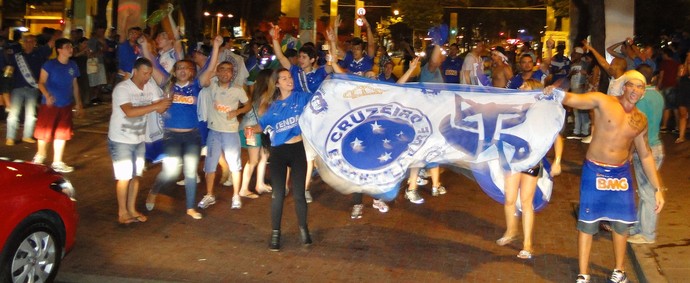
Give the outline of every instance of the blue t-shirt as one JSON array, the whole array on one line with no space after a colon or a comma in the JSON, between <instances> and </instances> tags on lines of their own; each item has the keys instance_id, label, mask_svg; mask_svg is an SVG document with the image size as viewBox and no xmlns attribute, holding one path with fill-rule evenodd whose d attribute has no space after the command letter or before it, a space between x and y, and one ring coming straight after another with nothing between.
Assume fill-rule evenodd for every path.
<instances>
[{"instance_id":1,"label":"blue t-shirt","mask_svg":"<svg viewBox=\"0 0 690 283\"><path fill-rule=\"evenodd\" d=\"M434 72L430 72L428 68L429 63L422 65L422 67L420 73L419 82L441 83L443 83L443 76L439 67Z\"/></svg>"},{"instance_id":2,"label":"blue t-shirt","mask_svg":"<svg viewBox=\"0 0 690 283\"><path fill-rule=\"evenodd\" d=\"M523 80L522 74L517 74L512 78L511 78L508 84L507 88L512 89L518 89L524 82L524 78ZM532 74L531 78L535 79L542 83L543 84L546 77L546 73L545 75L540 69L536 70Z\"/></svg>"},{"instance_id":3,"label":"blue t-shirt","mask_svg":"<svg viewBox=\"0 0 690 283\"><path fill-rule=\"evenodd\" d=\"M380 81L388 82L393 83L397 83L398 79L394 74L391 74L390 78L386 79L384 73L381 73L378 77L377 79Z\"/></svg>"},{"instance_id":4,"label":"blue t-shirt","mask_svg":"<svg viewBox=\"0 0 690 283\"><path fill-rule=\"evenodd\" d=\"M349 73L357 75L362 76L368 71L373 70L374 62L373 58L365 54L359 60L355 60L351 52L348 52L343 60L338 63L341 67L346 69Z\"/></svg>"},{"instance_id":5,"label":"blue t-shirt","mask_svg":"<svg viewBox=\"0 0 690 283\"><path fill-rule=\"evenodd\" d=\"M449 57L441 64L441 68L444 78L445 83L460 83L459 75L462 68L463 63L463 59L459 57L455 58Z\"/></svg>"},{"instance_id":6,"label":"blue t-shirt","mask_svg":"<svg viewBox=\"0 0 690 283\"><path fill-rule=\"evenodd\" d=\"M640 66L638 65L645 64L649 65L652 69L653 71L657 71L656 64L653 59L647 59L643 61L641 58L637 57L633 60L634 67L635 69Z\"/></svg>"},{"instance_id":7,"label":"blue t-shirt","mask_svg":"<svg viewBox=\"0 0 690 283\"><path fill-rule=\"evenodd\" d=\"M298 122L299 118L308 102L310 101L312 94L307 92L293 91L289 97L284 100L278 100L274 101L265 113L259 118L259 122L264 131L269 133L271 140L271 146L278 146L283 144L292 138L301 134L301 129Z\"/></svg>"},{"instance_id":8,"label":"blue t-shirt","mask_svg":"<svg viewBox=\"0 0 690 283\"><path fill-rule=\"evenodd\" d=\"M42 69L48 73L48 77L45 86L48 91L55 99L55 106L60 107L64 107L74 104L73 89L73 80L80 76L78 65L70 59L67 64L62 64L56 58L48 61L43 65ZM46 104L45 96L42 96L42 104Z\"/></svg>"},{"instance_id":9,"label":"blue t-shirt","mask_svg":"<svg viewBox=\"0 0 690 283\"><path fill-rule=\"evenodd\" d=\"M117 49L118 57L118 68L126 72L131 73L133 68L134 63L139 56L136 52L134 47L130 44L128 40L120 44Z\"/></svg>"},{"instance_id":10,"label":"blue t-shirt","mask_svg":"<svg viewBox=\"0 0 690 283\"><path fill-rule=\"evenodd\" d=\"M174 85L172 90L173 94L173 103L163 116L164 124L165 128L190 129L198 128L199 123L197 113L197 107L198 97L201 87L198 78L184 86Z\"/></svg>"},{"instance_id":11,"label":"blue t-shirt","mask_svg":"<svg viewBox=\"0 0 690 283\"><path fill-rule=\"evenodd\" d=\"M43 48L39 47L34 49L31 53L27 54L23 52L20 53L27 65L29 70L32 75L35 82L38 83L40 72L42 66L47 60L51 53L51 48ZM24 77L17 64L15 55L8 55L9 60L15 69L13 77L13 87L16 88L27 87L31 87Z\"/></svg>"},{"instance_id":12,"label":"blue t-shirt","mask_svg":"<svg viewBox=\"0 0 690 283\"><path fill-rule=\"evenodd\" d=\"M292 76L294 82L295 90L304 92L315 93L318 89L321 84L325 79L328 75L328 74L323 66L315 69L308 73L306 73L298 66L292 65L289 70Z\"/></svg>"}]
</instances>

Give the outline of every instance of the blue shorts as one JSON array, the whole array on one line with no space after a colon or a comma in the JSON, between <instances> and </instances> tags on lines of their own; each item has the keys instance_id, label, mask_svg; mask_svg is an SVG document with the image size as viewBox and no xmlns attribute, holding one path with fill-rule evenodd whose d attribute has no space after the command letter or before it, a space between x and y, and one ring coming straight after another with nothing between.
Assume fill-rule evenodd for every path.
<instances>
[{"instance_id":1,"label":"blue shorts","mask_svg":"<svg viewBox=\"0 0 690 283\"><path fill-rule=\"evenodd\" d=\"M623 223L630 224L637 222L637 216L635 204L635 200L634 179L632 179L630 164L629 162L619 166L614 166L595 163L589 160L585 160L582 169L580 195L580 206L578 220L587 223L592 223L604 220L615 221Z\"/></svg>"},{"instance_id":2,"label":"blue shorts","mask_svg":"<svg viewBox=\"0 0 690 283\"><path fill-rule=\"evenodd\" d=\"M240 153L241 153L239 134L236 132L225 133L227 132L220 132L213 130L209 130L207 141L207 154L204 163L204 171L207 173L215 173L217 167L221 152L223 152L231 172L238 172L242 170Z\"/></svg>"},{"instance_id":3,"label":"blue shorts","mask_svg":"<svg viewBox=\"0 0 690 283\"><path fill-rule=\"evenodd\" d=\"M140 177L143 175L143 171L145 164L145 145L143 142L138 144L130 144L115 142L109 139L108 138L109 151L112 159L115 179L118 180L130 180L136 177Z\"/></svg>"}]
</instances>

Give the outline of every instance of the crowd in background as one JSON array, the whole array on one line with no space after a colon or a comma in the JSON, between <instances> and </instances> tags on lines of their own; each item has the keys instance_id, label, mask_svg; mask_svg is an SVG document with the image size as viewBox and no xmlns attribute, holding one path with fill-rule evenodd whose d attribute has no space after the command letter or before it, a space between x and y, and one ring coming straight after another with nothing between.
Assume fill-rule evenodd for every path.
<instances>
[{"instance_id":1,"label":"crowd in background","mask_svg":"<svg viewBox=\"0 0 690 283\"><path fill-rule=\"evenodd\" d=\"M615 95L630 78L623 75L632 69L653 74L645 81L663 95L664 108L658 132L677 134L676 144L684 142L690 101L690 34L682 32L662 38L663 45L638 44L631 38L625 38L605 50L615 58L610 63L587 42L575 43L565 55L566 46L547 40L543 56L536 56L532 44L487 46L484 42L478 42L462 55L457 44L427 45L424 58L417 58L409 43L403 40L398 43L399 58L391 58L392 51L378 45L366 19L366 42L358 37L338 43L337 28L330 29L323 42L280 42L285 36L277 26L265 34L257 30L246 45L237 47L231 37L219 37L196 43L183 42L171 18L172 29L128 27L126 35L116 35L114 29L96 28L87 38L81 28L70 31L68 42L61 31L47 28L39 35L15 33L15 38L0 37L0 67L5 71L0 83L7 120L7 147L19 142L38 143L39 150L33 162L42 163L46 156L45 142L56 143L53 169L69 174L74 169L61 161L65 142L71 135L71 116L64 119L58 111L52 114L57 121L69 121L68 129L55 128L53 134L37 136L33 130L53 105L54 95L49 78L57 76L50 60L65 63L73 80L61 109L109 103L113 105L109 143L117 184L119 223L145 222L147 218L135 206L145 151L149 124L160 122L163 159L163 168L146 199L146 210L154 210L156 195L184 174L187 214L195 219L204 217L196 208L207 209L219 198L214 191L216 184L232 185L231 208L240 210L243 198L253 199L264 193L272 193L272 232L269 249L279 251L282 204L289 191L293 192L302 243L311 244L307 223L307 203L313 201L308 186L314 173L314 152L302 142L299 124L286 125L286 121L298 116L319 85L333 73L345 73L391 83L421 82L481 85L534 91L553 84L576 95L599 91L603 72L610 76L608 95ZM509 177L515 185L511 193L506 188L506 232L496 243L504 245L516 239L517 227L512 216L519 186L526 219L524 246L518 257L532 258L531 225L530 194L522 195L526 190L534 192L535 182L513 179L524 174L535 177L536 168ZM431 196L446 195L446 188L441 184L439 164L420 164L411 170L404 198L418 205L425 201L417 188L432 181ZM593 114L586 110L568 109L568 122L574 125L564 127L562 134L568 139L590 143L595 129ZM195 185L199 182L198 169L202 154L207 156L204 161L206 193L197 205ZM354 195L351 218L362 218L363 205L361 193ZM557 140L552 175L559 175L562 141ZM390 208L384 201L375 198L372 206L384 214ZM20 120L24 120L22 140L16 136ZM397 65L403 66L400 79L392 72ZM249 185L255 169L257 173L254 190ZM645 236L641 241L653 241L653 235L637 231ZM243 164L240 152L246 150L248 159ZM270 176L264 173L270 159ZM215 173L218 166L222 169L217 178Z\"/></svg>"}]
</instances>

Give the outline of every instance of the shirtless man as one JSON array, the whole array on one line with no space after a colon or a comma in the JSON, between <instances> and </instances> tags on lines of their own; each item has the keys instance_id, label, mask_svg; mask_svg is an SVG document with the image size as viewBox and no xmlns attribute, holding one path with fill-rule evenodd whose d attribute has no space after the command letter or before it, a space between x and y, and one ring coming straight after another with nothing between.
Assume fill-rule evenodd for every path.
<instances>
[{"instance_id":1,"label":"shirtless man","mask_svg":"<svg viewBox=\"0 0 690 283\"><path fill-rule=\"evenodd\" d=\"M493 87L506 88L509 80L513 77L513 73L512 68L508 62L508 58L501 50L497 48L491 52L492 68L492 77L491 79Z\"/></svg>"},{"instance_id":2,"label":"shirtless man","mask_svg":"<svg viewBox=\"0 0 690 283\"><path fill-rule=\"evenodd\" d=\"M636 108L636 102L645 94L646 78L637 71L632 70L624 74L623 94L619 96L612 96L596 92L583 94L565 93L552 87L544 88L544 94L564 94L563 104L578 109L593 109L595 122L598 128L587 151L582 174L580 194L580 207L577 227L579 231L578 241L579 273L576 283L590 283L588 268L593 236L598 232L600 220L608 220L612 223L615 264L613 272L608 282L627 282L627 276L623 270L629 226L637 221L633 183L630 167L630 162L633 146L639 156L645 174L655 189L656 213L660 212L664 204L664 188L660 177L657 172L654 159L648 143L647 132L647 119L643 113Z\"/></svg>"},{"instance_id":3,"label":"shirtless man","mask_svg":"<svg viewBox=\"0 0 690 283\"><path fill-rule=\"evenodd\" d=\"M582 42L584 51L588 51L592 53L602 69L604 69L610 77L609 84L607 92L608 95L617 96L621 96L622 86L622 76L626 70L627 64L625 59L616 57L612 60L610 64L607 61L604 56L603 56L585 40ZM592 133L594 132L595 124L592 124L591 128L590 135L582 139L581 142L586 143L590 143L592 139Z\"/></svg>"}]
</instances>

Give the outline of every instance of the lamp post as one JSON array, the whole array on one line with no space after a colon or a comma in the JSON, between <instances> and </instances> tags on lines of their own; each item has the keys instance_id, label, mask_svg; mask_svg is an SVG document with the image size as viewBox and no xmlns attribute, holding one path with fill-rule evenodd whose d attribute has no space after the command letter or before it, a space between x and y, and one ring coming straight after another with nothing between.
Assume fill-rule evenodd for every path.
<instances>
[{"instance_id":1,"label":"lamp post","mask_svg":"<svg viewBox=\"0 0 690 283\"><path fill-rule=\"evenodd\" d=\"M224 15L220 12L216 14L217 19L216 30L216 34L217 36L220 32L220 29L221 19Z\"/></svg>"},{"instance_id":2,"label":"lamp post","mask_svg":"<svg viewBox=\"0 0 690 283\"><path fill-rule=\"evenodd\" d=\"M210 23L210 27L209 32L210 32L210 36L213 37L213 20L211 17ZM209 17L211 14L207 11L203 13L205 17Z\"/></svg>"}]
</instances>

